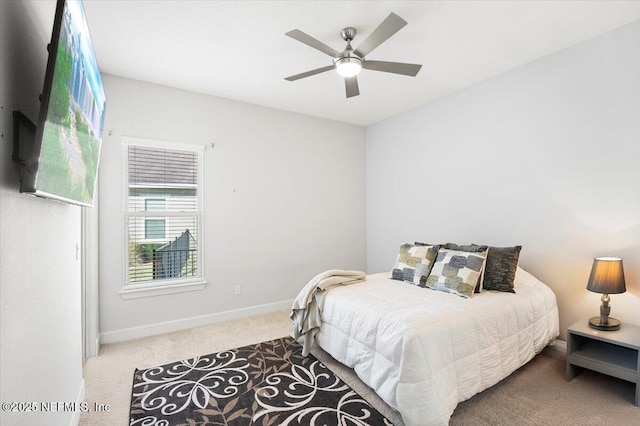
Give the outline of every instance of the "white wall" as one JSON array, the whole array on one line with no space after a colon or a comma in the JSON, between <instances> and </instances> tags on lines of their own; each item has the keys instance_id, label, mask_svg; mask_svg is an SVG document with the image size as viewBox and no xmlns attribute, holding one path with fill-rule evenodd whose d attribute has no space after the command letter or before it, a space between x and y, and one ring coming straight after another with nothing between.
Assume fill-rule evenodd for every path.
<instances>
[{"instance_id":1,"label":"white wall","mask_svg":"<svg viewBox=\"0 0 640 426\"><path fill-rule=\"evenodd\" d=\"M77 402L84 392L82 375L80 262L76 258L76 244L80 244L80 207L19 194L19 169L11 160L12 134L12 111L20 110L36 122L39 109L38 97L43 86L47 55L46 45L27 13L23 2L0 1L0 261L0 401L5 402ZM0 420L1 425L67 425L77 423L79 412L62 411L47 413L39 411L34 413L1 411Z\"/></svg>"},{"instance_id":2,"label":"white wall","mask_svg":"<svg viewBox=\"0 0 640 426\"><path fill-rule=\"evenodd\" d=\"M105 130L100 168L100 322L103 341L110 341L188 326L225 317L215 315L265 304L286 307L305 283L316 274L331 268L365 269L364 128L107 75L104 79L107 98ZM118 294L123 282L123 173L121 135L210 146L205 150L205 276L209 285L202 291L125 300ZM234 285L242 285L242 295L234 296Z\"/></svg>"},{"instance_id":3,"label":"white wall","mask_svg":"<svg viewBox=\"0 0 640 426\"><path fill-rule=\"evenodd\" d=\"M521 67L467 89L369 127L366 132L367 257L369 274L391 269L399 245L405 241L480 243L498 246L523 244L520 265L550 285L558 297L562 338L567 327L584 317L599 315L599 296L585 290L593 258L603 254L623 257L628 293L612 296L612 316L629 323L640 323L640 24L637 22Z\"/></svg>"}]
</instances>

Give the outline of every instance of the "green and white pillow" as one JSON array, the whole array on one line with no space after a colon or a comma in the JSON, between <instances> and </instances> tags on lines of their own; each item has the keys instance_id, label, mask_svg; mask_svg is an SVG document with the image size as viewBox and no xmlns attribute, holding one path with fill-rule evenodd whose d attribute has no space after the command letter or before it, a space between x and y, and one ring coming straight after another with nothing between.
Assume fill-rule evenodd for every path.
<instances>
[{"instance_id":1,"label":"green and white pillow","mask_svg":"<svg viewBox=\"0 0 640 426\"><path fill-rule=\"evenodd\" d=\"M471 252L443 249L439 249L436 260L426 281L426 286L432 289L452 293L467 298L471 297L477 284L482 274L486 258L486 252Z\"/></svg>"},{"instance_id":2,"label":"green and white pillow","mask_svg":"<svg viewBox=\"0 0 640 426\"><path fill-rule=\"evenodd\" d=\"M426 282L436 257L439 246L418 245L405 243L401 246L392 270L391 278L396 280L405 281L422 287L426 287Z\"/></svg>"},{"instance_id":3,"label":"green and white pillow","mask_svg":"<svg viewBox=\"0 0 640 426\"><path fill-rule=\"evenodd\" d=\"M447 243L441 247L452 250L468 252L485 252L488 250L488 246L484 245L471 244L469 245L460 245L453 243ZM475 288L474 293L480 293L483 289L484 274L482 274ZM485 271L486 269L486 263L485 265Z\"/></svg>"}]
</instances>

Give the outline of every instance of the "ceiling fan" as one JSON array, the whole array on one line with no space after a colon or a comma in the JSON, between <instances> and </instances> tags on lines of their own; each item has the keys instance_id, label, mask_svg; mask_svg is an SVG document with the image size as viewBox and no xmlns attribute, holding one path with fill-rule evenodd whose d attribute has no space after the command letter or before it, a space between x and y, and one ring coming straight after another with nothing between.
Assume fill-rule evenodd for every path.
<instances>
[{"instance_id":1,"label":"ceiling fan","mask_svg":"<svg viewBox=\"0 0 640 426\"><path fill-rule=\"evenodd\" d=\"M356 34L355 28L349 27L342 29L340 35L347 43L346 49L340 52L303 32L297 29L287 32L286 35L326 54L333 58L333 64L284 78L285 80L292 81L311 76L335 69L338 73L345 78L346 96L348 98L360 95L357 79L357 74L363 69L386 72L416 77L422 65L383 61L365 60L366 56L385 41L405 26L407 22L396 14L391 13L360 45L357 49L352 49L351 42Z\"/></svg>"}]
</instances>

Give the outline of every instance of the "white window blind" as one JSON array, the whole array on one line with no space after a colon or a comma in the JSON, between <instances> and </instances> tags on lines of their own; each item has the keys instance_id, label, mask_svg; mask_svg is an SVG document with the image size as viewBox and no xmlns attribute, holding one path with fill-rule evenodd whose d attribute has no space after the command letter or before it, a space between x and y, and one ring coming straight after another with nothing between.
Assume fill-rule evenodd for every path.
<instances>
[{"instance_id":1,"label":"white window blind","mask_svg":"<svg viewBox=\"0 0 640 426\"><path fill-rule=\"evenodd\" d=\"M202 150L179 149L130 144L125 148L127 172L126 185L127 194L125 210L127 234L126 285L151 284L163 285L202 277L201 250L202 192L201 188L202 174Z\"/></svg>"}]
</instances>

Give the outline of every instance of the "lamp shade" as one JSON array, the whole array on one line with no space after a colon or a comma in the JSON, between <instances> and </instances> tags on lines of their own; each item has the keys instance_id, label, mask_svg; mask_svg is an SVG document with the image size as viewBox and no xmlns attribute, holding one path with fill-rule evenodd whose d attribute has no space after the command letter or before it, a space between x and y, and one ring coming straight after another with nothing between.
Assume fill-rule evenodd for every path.
<instances>
[{"instance_id":1,"label":"lamp shade","mask_svg":"<svg viewBox=\"0 0 640 426\"><path fill-rule=\"evenodd\" d=\"M622 259L611 257L599 257L594 259L593 265L587 286L587 289L593 292L605 294L611 294L624 293L626 290Z\"/></svg>"},{"instance_id":2,"label":"lamp shade","mask_svg":"<svg viewBox=\"0 0 640 426\"><path fill-rule=\"evenodd\" d=\"M347 56L340 58L335 61L336 70L338 74L344 77L352 77L358 74L362 69L362 60L354 56Z\"/></svg>"}]
</instances>

